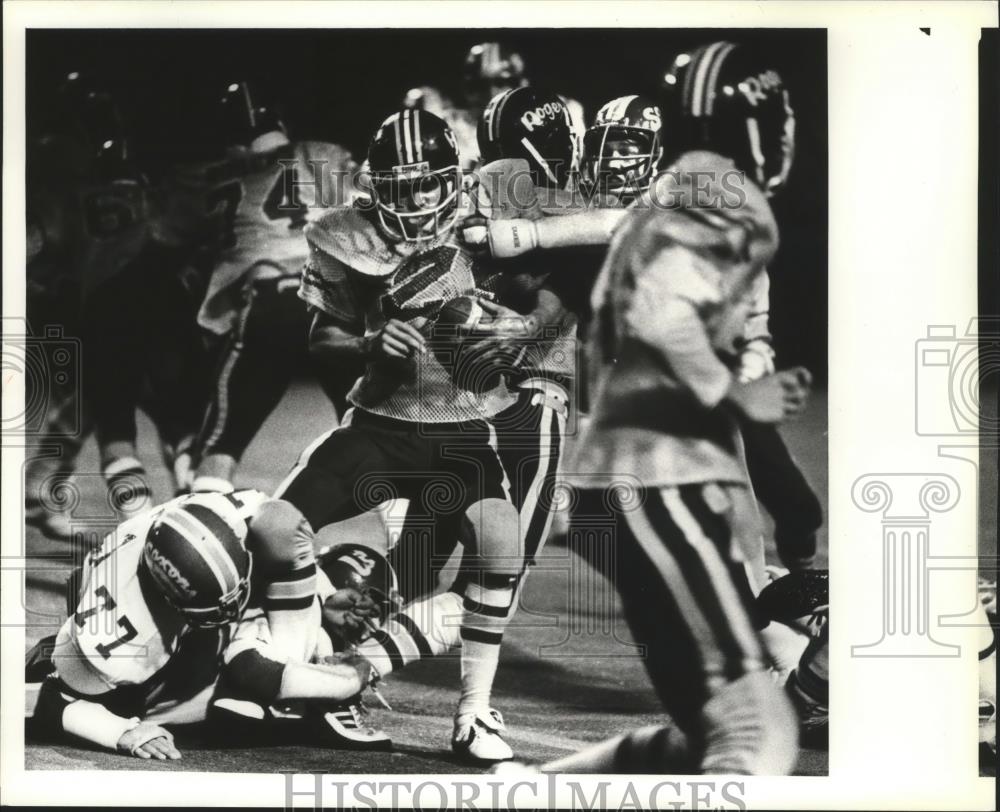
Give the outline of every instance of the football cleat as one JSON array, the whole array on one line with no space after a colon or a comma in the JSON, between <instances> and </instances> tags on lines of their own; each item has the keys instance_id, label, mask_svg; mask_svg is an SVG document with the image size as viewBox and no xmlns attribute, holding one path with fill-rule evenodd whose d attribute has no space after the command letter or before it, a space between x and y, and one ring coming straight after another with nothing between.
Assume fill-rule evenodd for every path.
<instances>
[{"instance_id":1,"label":"football cleat","mask_svg":"<svg viewBox=\"0 0 1000 812\"><path fill-rule=\"evenodd\" d=\"M507 731L499 710L489 709L485 712L460 714L456 717L452 741L452 748L455 753L465 759L481 763L492 763L513 759L513 752L510 747L503 739L500 734Z\"/></svg>"},{"instance_id":2,"label":"football cleat","mask_svg":"<svg viewBox=\"0 0 1000 812\"><path fill-rule=\"evenodd\" d=\"M795 145L795 119L786 85L768 56L731 42L717 41L678 55L663 77L661 105L663 142L669 160L673 161L683 153L693 150L710 150L731 159L769 196L784 185L793 161Z\"/></svg>"},{"instance_id":3,"label":"football cleat","mask_svg":"<svg viewBox=\"0 0 1000 812\"><path fill-rule=\"evenodd\" d=\"M381 227L396 239L414 242L431 240L450 229L459 215L460 165L456 139L450 127L439 117L424 110L403 109L387 118L376 132L369 146L367 161L371 192Z\"/></svg>"},{"instance_id":4,"label":"football cleat","mask_svg":"<svg viewBox=\"0 0 1000 812\"><path fill-rule=\"evenodd\" d=\"M824 747L828 745L829 711L826 705L818 701L803 689L799 681L797 669L793 669L790 674L785 685L786 692L795 708L800 721L800 739L803 744L810 747Z\"/></svg>"},{"instance_id":5,"label":"football cleat","mask_svg":"<svg viewBox=\"0 0 1000 812\"><path fill-rule=\"evenodd\" d=\"M359 695L344 703L323 711L314 726L320 743L339 748L374 750L391 749L391 739L386 733L375 728L369 722L368 710Z\"/></svg>"}]
</instances>

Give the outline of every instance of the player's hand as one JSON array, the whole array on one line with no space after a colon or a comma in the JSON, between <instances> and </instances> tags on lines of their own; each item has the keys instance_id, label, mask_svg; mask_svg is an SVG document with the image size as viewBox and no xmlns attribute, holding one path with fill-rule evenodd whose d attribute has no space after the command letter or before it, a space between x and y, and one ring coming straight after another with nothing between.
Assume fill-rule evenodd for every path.
<instances>
[{"instance_id":1,"label":"player's hand","mask_svg":"<svg viewBox=\"0 0 1000 812\"><path fill-rule=\"evenodd\" d=\"M173 736L169 731L151 722L143 722L125 733L117 742L118 751L130 754L143 759L170 760L177 760L181 758L181 753L175 748Z\"/></svg>"},{"instance_id":2,"label":"player's hand","mask_svg":"<svg viewBox=\"0 0 1000 812\"><path fill-rule=\"evenodd\" d=\"M426 352L425 340L423 336L414 325L395 319L390 319L380 330L365 339L365 353L368 358L375 360L383 360L390 359L394 360L407 359Z\"/></svg>"},{"instance_id":3,"label":"player's hand","mask_svg":"<svg viewBox=\"0 0 1000 812\"><path fill-rule=\"evenodd\" d=\"M473 328L476 334L491 337L525 339L533 336L537 328L536 318L531 315L524 315L510 308L482 297L478 297L478 303L489 316L489 320L482 320Z\"/></svg>"},{"instance_id":4,"label":"player's hand","mask_svg":"<svg viewBox=\"0 0 1000 812\"><path fill-rule=\"evenodd\" d=\"M374 668L368 659L354 651L340 652L321 658L318 664L335 671L350 670L357 674L362 690L371 683L374 673Z\"/></svg>"},{"instance_id":5,"label":"player's hand","mask_svg":"<svg viewBox=\"0 0 1000 812\"><path fill-rule=\"evenodd\" d=\"M804 408L811 383L811 377L806 370L799 368L781 372L747 383L736 383L730 388L727 398L749 418L755 422L768 423L779 423L787 417L798 413Z\"/></svg>"},{"instance_id":6,"label":"player's hand","mask_svg":"<svg viewBox=\"0 0 1000 812\"><path fill-rule=\"evenodd\" d=\"M478 212L468 215L457 224L456 229L459 239L467 250L475 252L480 252L488 250L488 219Z\"/></svg>"},{"instance_id":7,"label":"player's hand","mask_svg":"<svg viewBox=\"0 0 1000 812\"><path fill-rule=\"evenodd\" d=\"M350 587L339 590L323 603L323 619L340 634L344 641L351 643L358 642L379 626L380 610L372 598Z\"/></svg>"}]
</instances>

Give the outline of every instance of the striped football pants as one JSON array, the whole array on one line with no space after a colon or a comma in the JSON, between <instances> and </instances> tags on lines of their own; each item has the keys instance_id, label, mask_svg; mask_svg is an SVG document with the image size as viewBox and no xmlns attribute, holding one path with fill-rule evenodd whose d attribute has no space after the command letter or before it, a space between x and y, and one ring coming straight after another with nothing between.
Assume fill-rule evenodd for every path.
<instances>
[{"instance_id":1,"label":"striped football pants","mask_svg":"<svg viewBox=\"0 0 1000 812\"><path fill-rule=\"evenodd\" d=\"M674 720L690 735L699 733L701 710L718 691L746 675L763 670L766 657L754 620L754 600L745 571L738 535L752 506L745 487L712 482L668 487L581 489L573 513L568 543L611 580L620 594L625 616L635 641L644 647L645 665L660 699Z\"/></svg>"}]
</instances>

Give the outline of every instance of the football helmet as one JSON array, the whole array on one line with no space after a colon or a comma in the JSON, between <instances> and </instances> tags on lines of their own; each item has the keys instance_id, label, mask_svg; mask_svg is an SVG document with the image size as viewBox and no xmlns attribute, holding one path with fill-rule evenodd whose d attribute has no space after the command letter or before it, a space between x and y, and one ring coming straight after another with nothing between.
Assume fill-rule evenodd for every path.
<instances>
[{"instance_id":1,"label":"football helmet","mask_svg":"<svg viewBox=\"0 0 1000 812\"><path fill-rule=\"evenodd\" d=\"M649 98L637 95L628 95L611 100L599 110L594 123L584 134L584 168L589 184L617 198L631 199L649 187L663 153L661 141L661 113L659 107Z\"/></svg>"},{"instance_id":2,"label":"football helmet","mask_svg":"<svg viewBox=\"0 0 1000 812\"><path fill-rule=\"evenodd\" d=\"M108 92L94 85L77 70L67 74L59 89L59 109L65 126L69 127L69 132L83 147L97 177L107 179L133 176L137 173L132 163L126 130L117 104Z\"/></svg>"},{"instance_id":3,"label":"football helmet","mask_svg":"<svg viewBox=\"0 0 1000 812\"><path fill-rule=\"evenodd\" d=\"M786 84L770 60L741 45L725 41L717 41L678 55L664 75L662 87L663 142L670 161L689 150L708 149L731 159L770 196L785 184L793 160L795 143L795 119Z\"/></svg>"},{"instance_id":4,"label":"football helmet","mask_svg":"<svg viewBox=\"0 0 1000 812\"><path fill-rule=\"evenodd\" d=\"M442 119L424 110L403 109L387 118L376 132L370 144L367 159L370 188L381 225L390 234L400 239L416 242L430 240L448 230L459 215L460 175L457 142L452 131Z\"/></svg>"},{"instance_id":5,"label":"football helmet","mask_svg":"<svg viewBox=\"0 0 1000 812\"><path fill-rule=\"evenodd\" d=\"M278 114L271 108L261 104L249 82L238 81L228 84L219 102L219 133L226 148L257 153L266 153L287 145L289 140L286 128Z\"/></svg>"},{"instance_id":6,"label":"football helmet","mask_svg":"<svg viewBox=\"0 0 1000 812\"><path fill-rule=\"evenodd\" d=\"M576 144L566 103L559 95L530 87L522 87L502 92L494 96L484 111L477 128L477 138L483 164L502 158L522 158L529 162L536 186L565 187L575 162Z\"/></svg>"},{"instance_id":7,"label":"football helmet","mask_svg":"<svg viewBox=\"0 0 1000 812\"><path fill-rule=\"evenodd\" d=\"M526 84L524 62L520 54L497 42L483 42L471 47L466 57L463 69L463 79L466 97L470 104L478 106L484 104L498 93L504 90L520 87Z\"/></svg>"},{"instance_id":8,"label":"football helmet","mask_svg":"<svg viewBox=\"0 0 1000 812\"><path fill-rule=\"evenodd\" d=\"M252 557L243 544L247 535L247 524L235 502L222 493L192 494L179 503L169 505L156 517L147 534L144 545L142 563L163 596L192 626L204 628L218 627L239 619L249 600Z\"/></svg>"},{"instance_id":9,"label":"football helmet","mask_svg":"<svg viewBox=\"0 0 1000 812\"><path fill-rule=\"evenodd\" d=\"M355 543L346 543L325 548L317 554L317 565L326 575L333 586L337 589L351 588L372 599L380 609L380 624L391 614L400 610L403 602L398 589L398 580L395 572L385 556L369 546Z\"/></svg>"}]
</instances>

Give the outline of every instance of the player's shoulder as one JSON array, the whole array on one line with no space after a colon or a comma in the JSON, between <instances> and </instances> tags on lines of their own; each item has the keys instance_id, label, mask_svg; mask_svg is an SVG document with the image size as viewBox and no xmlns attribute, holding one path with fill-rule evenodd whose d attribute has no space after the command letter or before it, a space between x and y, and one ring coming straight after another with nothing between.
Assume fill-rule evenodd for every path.
<instances>
[{"instance_id":1,"label":"player's shoulder","mask_svg":"<svg viewBox=\"0 0 1000 812\"><path fill-rule=\"evenodd\" d=\"M385 276L391 273L400 262L401 257L394 249L394 244L378 226L368 201L360 200L349 206L338 207L327 212L305 227L305 235L309 245L312 264L322 273L330 258L352 270L365 276Z\"/></svg>"}]
</instances>

